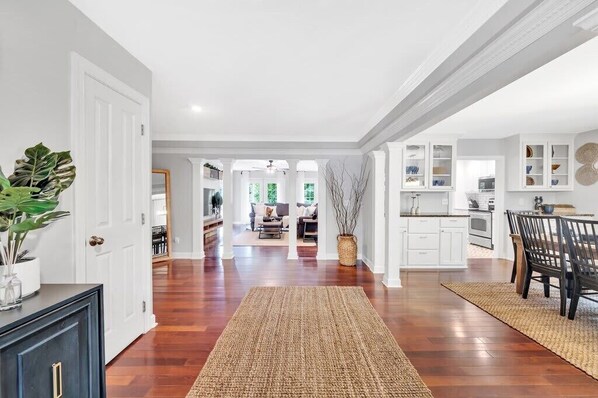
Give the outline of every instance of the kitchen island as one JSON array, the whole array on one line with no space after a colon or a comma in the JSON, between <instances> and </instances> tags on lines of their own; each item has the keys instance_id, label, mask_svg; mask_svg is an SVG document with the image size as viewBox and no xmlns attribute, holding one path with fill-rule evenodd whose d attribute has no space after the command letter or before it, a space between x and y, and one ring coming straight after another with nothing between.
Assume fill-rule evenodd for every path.
<instances>
[{"instance_id":1,"label":"kitchen island","mask_svg":"<svg viewBox=\"0 0 598 398\"><path fill-rule=\"evenodd\" d=\"M419 270L440 270L463 269L467 268L468 222L469 213L463 212L453 212L451 213L424 213L415 215L407 213L402 213L399 220L399 225L401 237L402 253L400 269Z\"/></svg>"}]
</instances>

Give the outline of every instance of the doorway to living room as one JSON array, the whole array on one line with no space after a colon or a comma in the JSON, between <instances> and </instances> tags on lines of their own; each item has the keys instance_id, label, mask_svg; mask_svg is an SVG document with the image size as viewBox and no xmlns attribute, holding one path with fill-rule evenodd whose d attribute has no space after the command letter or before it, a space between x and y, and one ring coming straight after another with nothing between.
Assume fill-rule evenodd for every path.
<instances>
[{"instance_id":1,"label":"doorway to living room","mask_svg":"<svg viewBox=\"0 0 598 398\"><path fill-rule=\"evenodd\" d=\"M311 160L298 160L295 178L290 178L288 162L284 160L274 159L263 160L259 159L236 160L233 169L234 217L234 229L233 244L234 248L245 247L288 247L291 230L290 225L291 216L290 207L295 205L296 213L296 238L298 255L302 257L315 257L317 253L318 227L317 201L318 195L318 164ZM293 191L296 197L292 199L289 195ZM295 184L295 189L291 190L289 184Z\"/></svg>"}]
</instances>

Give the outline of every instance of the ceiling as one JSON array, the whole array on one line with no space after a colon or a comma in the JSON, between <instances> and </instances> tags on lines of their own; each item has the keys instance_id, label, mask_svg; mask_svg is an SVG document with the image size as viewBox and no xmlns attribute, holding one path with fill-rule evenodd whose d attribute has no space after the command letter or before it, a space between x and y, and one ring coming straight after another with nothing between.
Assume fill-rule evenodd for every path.
<instances>
[{"instance_id":1,"label":"ceiling","mask_svg":"<svg viewBox=\"0 0 598 398\"><path fill-rule=\"evenodd\" d=\"M138 0L70 0L82 11L118 42L153 71L152 117L153 137L159 140L248 141L356 142L366 134L372 120L407 79L475 7L487 7L482 0L380 0L376 1L360 0L181 0L174 2ZM202 107L202 112L193 112L192 105Z\"/></svg>"},{"instance_id":2,"label":"ceiling","mask_svg":"<svg viewBox=\"0 0 598 398\"><path fill-rule=\"evenodd\" d=\"M598 129L598 38L594 38L580 46L548 63L516 81L426 130L426 134L445 134L458 135L464 138L502 138L521 133L540 134L576 133Z\"/></svg>"}]
</instances>

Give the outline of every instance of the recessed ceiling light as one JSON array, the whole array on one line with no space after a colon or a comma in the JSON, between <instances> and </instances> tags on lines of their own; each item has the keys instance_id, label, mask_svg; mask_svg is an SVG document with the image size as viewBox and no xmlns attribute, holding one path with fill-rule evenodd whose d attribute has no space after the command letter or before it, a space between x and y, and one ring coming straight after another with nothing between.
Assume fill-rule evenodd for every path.
<instances>
[{"instance_id":1,"label":"recessed ceiling light","mask_svg":"<svg viewBox=\"0 0 598 398\"><path fill-rule=\"evenodd\" d=\"M198 113L202 111L202 108L200 106L196 105L192 105L191 108L192 111Z\"/></svg>"}]
</instances>

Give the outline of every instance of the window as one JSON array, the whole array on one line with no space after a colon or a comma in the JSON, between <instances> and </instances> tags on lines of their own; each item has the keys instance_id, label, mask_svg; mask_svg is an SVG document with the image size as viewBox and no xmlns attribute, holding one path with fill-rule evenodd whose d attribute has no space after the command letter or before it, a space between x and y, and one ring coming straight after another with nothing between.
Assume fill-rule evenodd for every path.
<instances>
[{"instance_id":1,"label":"window","mask_svg":"<svg viewBox=\"0 0 598 398\"><path fill-rule=\"evenodd\" d=\"M249 197L250 203L260 203L262 202L261 193L261 183L257 183L253 182L255 183L249 183Z\"/></svg>"},{"instance_id":2,"label":"window","mask_svg":"<svg viewBox=\"0 0 598 398\"><path fill-rule=\"evenodd\" d=\"M306 204L312 204L315 200L315 184L313 183L304 183L304 199Z\"/></svg>"},{"instance_id":3,"label":"window","mask_svg":"<svg viewBox=\"0 0 598 398\"><path fill-rule=\"evenodd\" d=\"M267 183L267 203L277 203L277 183Z\"/></svg>"}]
</instances>

